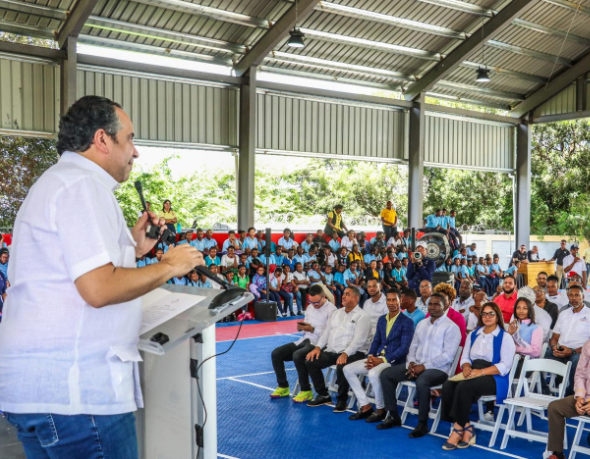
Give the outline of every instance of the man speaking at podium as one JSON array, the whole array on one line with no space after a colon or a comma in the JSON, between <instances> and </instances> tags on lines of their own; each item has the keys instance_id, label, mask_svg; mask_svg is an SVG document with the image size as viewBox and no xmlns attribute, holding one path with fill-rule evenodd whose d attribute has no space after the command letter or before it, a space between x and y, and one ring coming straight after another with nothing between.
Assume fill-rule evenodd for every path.
<instances>
[{"instance_id":1,"label":"man speaking at podium","mask_svg":"<svg viewBox=\"0 0 590 459\"><path fill-rule=\"evenodd\" d=\"M202 255L188 243L169 250L158 264L135 268L135 258L143 256L155 245L157 240L146 238L149 224L164 228L164 220L145 212L130 231L113 193L128 178L138 153L133 143L134 134L131 120L118 104L102 97L88 96L77 101L61 119L57 145L61 160L42 175L31 189L17 216L9 272L11 283L0 328L0 409L17 429L28 459L136 459L138 455L134 411L143 405L137 369L140 358L137 348L141 319L141 296L176 276L184 275L203 261Z\"/></svg>"}]
</instances>

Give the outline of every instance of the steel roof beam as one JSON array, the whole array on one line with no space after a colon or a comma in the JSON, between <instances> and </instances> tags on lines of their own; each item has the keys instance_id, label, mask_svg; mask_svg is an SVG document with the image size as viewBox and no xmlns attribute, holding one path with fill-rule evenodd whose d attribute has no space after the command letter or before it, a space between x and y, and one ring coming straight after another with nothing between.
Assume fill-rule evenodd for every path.
<instances>
[{"instance_id":1,"label":"steel roof beam","mask_svg":"<svg viewBox=\"0 0 590 459\"><path fill-rule=\"evenodd\" d=\"M99 0L77 0L73 8L67 18L65 22L60 29L57 35L57 40L60 50L65 47L67 40L70 36L77 38L83 27L86 21L91 14L94 8L97 4Z\"/></svg>"},{"instance_id":2,"label":"steel roof beam","mask_svg":"<svg viewBox=\"0 0 590 459\"><path fill-rule=\"evenodd\" d=\"M280 18L254 45L240 60L233 68L237 76L242 76L253 66L259 65L268 54L287 36L289 32L296 24L297 20L302 20L312 13L319 0L299 0L296 4L291 6Z\"/></svg>"},{"instance_id":3,"label":"steel roof beam","mask_svg":"<svg viewBox=\"0 0 590 459\"><path fill-rule=\"evenodd\" d=\"M493 9L485 8L479 6L475 4L459 0L418 0L420 1L442 7L466 13L487 17L492 17L497 13Z\"/></svg>"},{"instance_id":4,"label":"steel roof beam","mask_svg":"<svg viewBox=\"0 0 590 459\"><path fill-rule=\"evenodd\" d=\"M567 40L584 44L590 46L590 39L588 38L573 34L557 29L549 27L539 25L526 20L518 19L513 20L513 25L522 28L535 31L541 33L561 38L567 38Z\"/></svg>"},{"instance_id":5,"label":"steel roof beam","mask_svg":"<svg viewBox=\"0 0 590 459\"><path fill-rule=\"evenodd\" d=\"M12 22L8 21L0 20L0 31L9 33L40 38L44 38L54 40L56 31L52 29L48 28L32 26L31 25Z\"/></svg>"},{"instance_id":6,"label":"steel roof beam","mask_svg":"<svg viewBox=\"0 0 590 459\"><path fill-rule=\"evenodd\" d=\"M212 39L168 30L144 25L130 23L113 19L109 19L91 15L85 26L87 27L138 36L146 38L162 40L187 45L196 46L202 48L234 53L242 54L246 53L248 49L246 46L221 40Z\"/></svg>"},{"instance_id":7,"label":"steel roof beam","mask_svg":"<svg viewBox=\"0 0 590 459\"><path fill-rule=\"evenodd\" d=\"M590 53L579 60L575 65L561 73L545 86L535 92L514 108L511 112L511 116L516 117L522 117L542 104L566 88L580 77L586 75L590 70Z\"/></svg>"},{"instance_id":8,"label":"steel roof beam","mask_svg":"<svg viewBox=\"0 0 590 459\"><path fill-rule=\"evenodd\" d=\"M48 48L23 44L4 41L0 41L0 53L4 53L17 54L44 59L49 59L59 61L65 58L65 53L64 51Z\"/></svg>"},{"instance_id":9,"label":"steel roof beam","mask_svg":"<svg viewBox=\"0 0 590 459\"><path fill-rule=\"evenodd\" d=\"M220 9L201 5L183 0L132 0L136 2L153 6L159 6L166 9L187 13L195 14L217 20L236 24L248 27L257 28L270 29L272 25L271 21L246 15L236 13Z\"/></svg>"},{"instance_id":10,"label":"steel roof beam","mask_svg":"<svg viewBox=\"0 0 590 459\"><path fill-rule=\"evenodd\" d=\"M560 65L568 67L571 67L573 64L571 60L561 57L556 56L522 47L492 40L487 43L488 46L510 52L546 61L553 63L556 62Z\"/></svg>"},{"instance_id":11,"label":"steel roof beam","mask_svg":"<svg viewBox=\"0 0 590 459\"><path fill-rule=\"evenodd\" d=\"M438 64L419 80L408 88L404 95L407 100L412 100L419 96L420 93L430 90L437 82L451 74L464 60L466 60L480 49L487 42L510 26L510 24L517 16L530 8L533 4L535 0L514 0L503 9L485 25L481 34L477 31L457 47Z\"/></svg>"},{"instance_id":12,"label":"steel roof beam","mask_svg":"<svg viewBox=\"0 0 590 459\"><path fill-rule=\"evenodd\" d=\"M460 83L445 80L441 80L436 83L436 87L448 88L451 89L458 90L470 93L481 94L512 101L524 100L526 96L517 93L493 89Z\"/></svg>"},{"instance_id":13,"label":"steel roof beam","mask_svg":"<svg viewBox=\"0 0 590 459\"><path fill-rule=\"evenodd\" d=\"M55 19L63 21L67 18L68 11L56 8L40 5L33 3L27 3L22 1L12 0L0 0L0 8L8 10L42 17Z\"/></svg>"}]
</instances>

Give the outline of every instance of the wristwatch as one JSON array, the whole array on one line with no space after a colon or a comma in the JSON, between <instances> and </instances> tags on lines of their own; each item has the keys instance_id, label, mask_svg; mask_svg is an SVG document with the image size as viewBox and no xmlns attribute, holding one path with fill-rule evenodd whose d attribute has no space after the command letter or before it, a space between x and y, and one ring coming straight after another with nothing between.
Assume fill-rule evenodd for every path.
<instances>
[{"instance_id":1,"label":"wristwatch","mask_svg":"<svg viewBox=\"0 0 590 459\"><path fill-rule=\"evenodd\" d=\"M570 348L570 349L572 353L572 355L575 355L576 353L576 349L574 348Z\"/></svg>"}]
</instances>

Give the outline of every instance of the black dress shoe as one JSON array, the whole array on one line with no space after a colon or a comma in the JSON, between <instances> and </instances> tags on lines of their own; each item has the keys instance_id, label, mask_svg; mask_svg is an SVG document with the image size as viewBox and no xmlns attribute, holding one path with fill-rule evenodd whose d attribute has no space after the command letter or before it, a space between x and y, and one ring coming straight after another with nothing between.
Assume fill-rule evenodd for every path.
<instances>
[{"instance_id":1,"label":"black dress shoe","mask_svg":"<svg viewBox=\"0 0 590 459\"><path fill-rule=\"evenodd\" d=\"M364 411L360 410L354 414L353 413L350 417L349 415L349 420L358 420L365 419L369 417L373 414L373 410L372 408L366 411Z\"/></svg>"},{"instance_id":2,"label":"black dress shoe","mask_svg":"<svg viewBox=\"0 0 590 459\"><path fill-rule=\"evenodd\" d=\"M410 438L419 438L425 436L428 432L428 427L426 423L419 422L416 427L409 435Z\"/></svg>"},{"instance_id":3,"label":"black dress shoe","mask_svg":"<svg viewBox=\"0 0 590 459\"><path fill-rule=\"evenodd\" d=\"M320 406L333 403L332 402L331 396L327 395L325 396L317 395L315 399L312 400L307 403L307 406L314 407Z\"/></svg>"},{"instance_id":4,"label":"black dress shoe","mask_svg":"<svg viewBox=\"0 0 590 459\"><path fill-rule=\"evenodd\" d=\"M366 420L367 423L374 423L383 421L386 417L387 416L387 412L385 411L381 413L375 412L373 412Z\"/></svg>"},{"instance_id":5,"label":"black dress shoe","mask_svg":"<svg viewBox=\"0 0 590 459\"><path fill-rule=\"evenodd\" d=\"M346 401L341 401L339 400L336 405L333 411L335 413L347 412L347 406Z\"/></svg>"},{"instance_id":6,"label":"black dress shoe","mask_svg":"<svg viewBox=\"0 0 590 459\"><path fill-rule=\"evenodd\" d=\"M389 429L395 427L401 427L402 423L400 418L395 418L390 415L388 415L381 424L377 425L377 429L380 430L384 430Z\"/></svg>"}]
</instances>

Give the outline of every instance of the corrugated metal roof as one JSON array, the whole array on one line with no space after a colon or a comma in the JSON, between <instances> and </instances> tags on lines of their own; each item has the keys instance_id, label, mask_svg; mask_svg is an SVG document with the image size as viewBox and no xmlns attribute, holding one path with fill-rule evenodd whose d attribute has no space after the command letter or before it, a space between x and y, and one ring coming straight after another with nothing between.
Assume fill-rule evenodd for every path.
<instances>
[{"instance_id":1,"label":"corrugated metal roof","mask_svg":"<svg viewBox=\"0 0 590 459\"><path fill-rule=\"evenodd\" d=\"M345 43L316 36L306 38L306 48L299 50L290 49L284 40L276 47L276 51L339 63L397 72L412 77L421 77L437 63L431 59L412 54L411 49L444 55L458 46L462 41L452 36L477 30L481 24L481 16L416 0L333 0L320 3L312 13L299 24L302 28L409 48L410 53L387 49L373 49L370 45ZM293 4L293 0L184 0L189 3L252 17L252 24L237 23L221 15L214 18L187 8L169 5L165 0L99 0L93 14L103 18L226 42L228 46L206 46L196 40L176 40L152 32L142 33L136 28L123 33L125 27L100 24L84 27L82 35L121 41L124 46L148 45L168 50L190 53L179 57L190 57L238 61L243 52L238 46L252 47L267 31L268 26L279 19ZM552 60L558 56L573 62L590 51L588 44L562 37L565 32L590 39L590 15L585 11L578 12L540 0L519 18L543 27L558 30L556 35L513 25L494 37L495 41L523 48L521 52L485 46L485 58L480 51L468 60L500 69L492 73L492 82L481 86L486 89L529 95L544 83L506 74L501 71L519 72L543 78L557 75L567 67ZM265 68L287 69L298 72L307 72L309 76L346 78L376 84L398 84L399 80L374 72L336 69L320 65L306 65L287 56L277 60L265 60ZM0 0L0 24L22 24L36 29L58 30L62 24L60 20L26 12L11 11L3 8ZM511 101L497 98L482 92L466 91L445 87L435 87L438 93L505 105ZM477 88L474 81L475 71L472 66L456 68L445 80ZM47 6L64 11L71 9L75 0L26 0L26 4ZM498 7L496 0L468 0L473 4L486 8ZM366 12L387 16L386 20L367 17ZM415 27L402 21L416 21L423 24ZM530 50L537 55L526 55Z\"/></svg>"}]
</instances>

